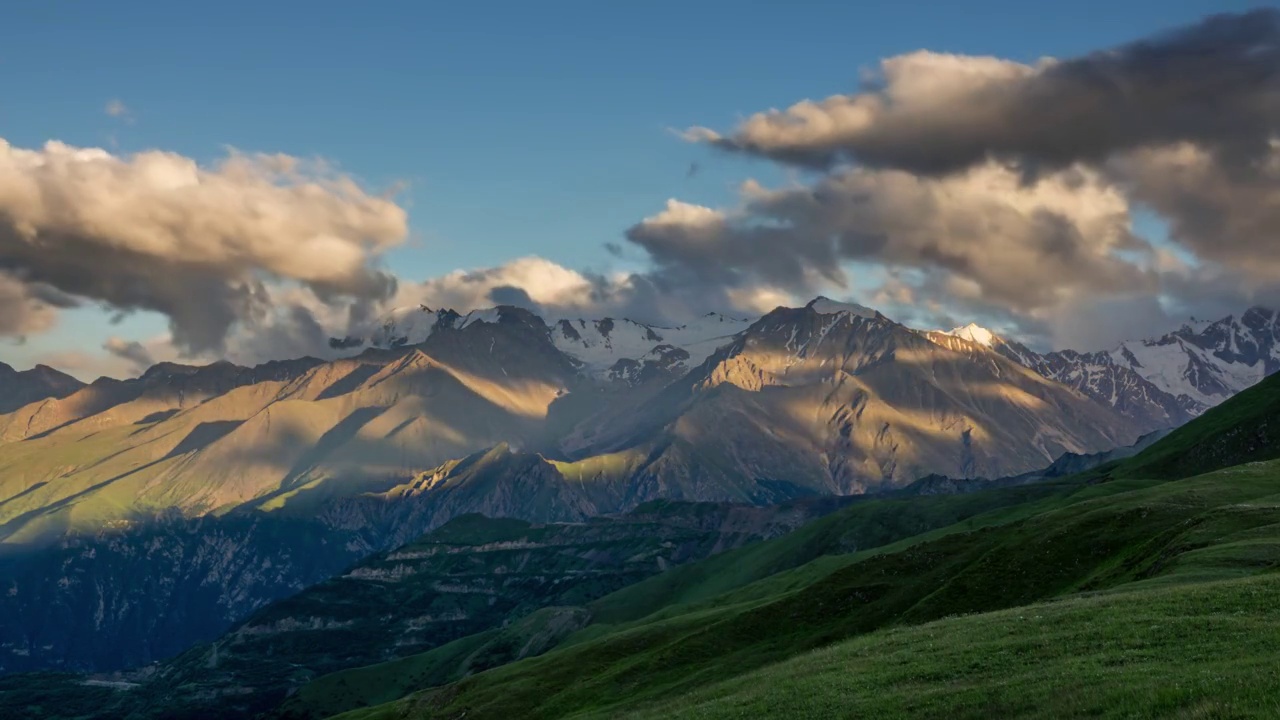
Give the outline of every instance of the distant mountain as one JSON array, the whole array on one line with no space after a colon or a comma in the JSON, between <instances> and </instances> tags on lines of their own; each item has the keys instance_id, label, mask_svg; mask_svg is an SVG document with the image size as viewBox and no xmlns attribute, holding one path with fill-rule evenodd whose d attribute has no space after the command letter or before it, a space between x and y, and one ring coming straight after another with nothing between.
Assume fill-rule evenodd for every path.
<instances>
[{"instance_id":1,"label":"distant mountain","mask_svg":"<svg viewBox=\"0 0 1280 720\"><path fill-rule=\"evenodd\" d=\"M104 377L88 385L76 381L72 390L31 402L7 414L0 414L0 442L33 439L78 422L77 429L134 422L148 424L185 408L190 408L242 386L293 378L322 363L314 357L271 362L252 368L242 367L223 361L204 366L185 365L167 362L154 365L138 378L121 381Z\"/></svg>"},{"instance_id":2,"label":"distant mountain","mask_svg":"<svg viewBox=\"0 0 1280 720\"><path fill-rule=\"evenodd\" d=\"M27 404L48 398L63 398L84 387L84 383L71 376L44 365L38 365L26 371L18 371L6 364L0 362L0 414L11 412Z\"/></svg>"},{"instance_id":3,"label":"distant mountain","mask_svg":"<svg viewBox=\"0 0 1280 720\"><path fill-rule=\"evenodd\" d=\"M438 512L411 495L398 501L371 497L330 505L310 517L255 512L187 520L173 516L120 532L68 539L56 546L22 556L0 557L0 628L0 673L55 667L67 670L118 670L158 661L216 637L263 606L342 572L344 576L289 600L250 623L279 626L274 633L245 629L237 642L222 649L224 661L263 653L255 662L284 667L304 657L332 669L414 651L414 642L430 647L520 614L532 597L557 597L578 603L676 564L726 550L751 540L778 536L848 503L846 498L760 508L730 504L651 503L621 517L587 519L574 512L570 524L536 524L459 515L424 538L422 533ZM341 655L330 653L334 638L349 638L353 628L327 619L344 613L343 598L367 596L378 598L362 604L358 634L386 636L408 631L420 637L379 648L351 642ZM510 568L504 583L475 586L478 563ZM473 478L498 480L503 467L484 457L472 461ZM292 640L295 655L272 654L273 644L284 636ZM389 609L408 612L401 627L383 620ZM442 614L440 622L421 622L430 613ZM396 554L377 553L413 541ZM267 687L275 680L269 674L259 684ZM311 617L327 618L313 628ZM487 603L496 593L502 603Z\"/></svg>"},{"instance_id":4,"label":"distant mountain","mask_svg":"<svg viewBox=\"0 0 1280 720\"><path fill-rule=\"evenodd\" d=\"M197 647L159 667L149 691L161 693L171 705L214 704L220 717L249 716L277 705L292 689L317 675L420 653L476 633L490 633L537 616L539 608L556 608L533 632L505 650L494 643L470 647L456 657L464 672L475 672L525 656L538 654L582 627L592 618L586 604L614 591L677 566L790 532L836 507L798 505L758 508L718 504L654 503L627 514L577 523L535 524L466 514L407 544L370 557L325 582L260 609L213 644Z\"/></svg>"},{"instance_id":5,"label":"distant mountain","mask_svg":"<svg viewBox=\"0 0 1280 720\"><path fill-rule=\"evenodd\" d=\"M0 555L0 589L9 587L27 626L0 643L0 664L13 669L101 662L104 636L131 659L160 657L270 600L316 580L357 557L405 542L470 512L541 522L583 522L661 499L767 505L799 499L893 491L932 474L961 479L1009 476L1041 468L1067 453L1086 455L1124 446L1177 420L1136 402L1112 402L1090 385L1066 385L1005 355L1011 347L970 328L964 337L913 331L869 308L819 298L801 308L778 308L753 322L713 315L674 329L620 320L544 320L528 310L507 306L467 314L422 308L396 313L374 338L336 341L350 356L330 361L304 358L247 368L223 362L201 367L165 363L130 381L104 380L0 414ZM137 569L129 584L98 583L90 567ZM162 602L164 619L142 622L129 610ZM286 542L273 520L308 528ZM175 632L173 622L202 613L191 634ZM325 555L313 562L298 560L306 551Z\"/></svg>"},{"instance_id":6,"label":"distant mountain","mask_svg":"<svg viewBox=\"0 0 1280 720\"><path fill-rule=\"evenodd\" d=\"M955 478L939 475L932 475L922 478L895 492L896 496L911 496L970 493L992 488L1016 486L1065 477L1095 469L1107 464L1134 457L1172 433L1172 428L1149 432L1131 445L1091 454L1065 453L1047 467L1012 476L992 479L980 478Z\"/></svg>"},{"instance_id":7,"label":"distant mountain","mask_svg":"<svg viewBox=\"0 0 1280 720\"><path fill-rule=\"evenodd\" d=\"M1043 467L1064 452L1089 452L1132 443L1142 431L1123 417L1007 359L970 344L955 348L936 343L872 310L819 298L803 308L778 308L756 322L694 370L642 404L611 416L607 410L561 444L571 457L610 457L633 464L629 492L672 497L711 496L765 502L812 493L852 494L897 488L929 473L994 477Z\"/></svg>"},{"instance_id":8,"label":"distant mountain","mask_svg":"<svg viewBox=\"0 0 1280 720\"><path fill-rule=\"evenodd\" d=\"M995 477L1042 467L1064 452L1088 453L1130 443L1150 425L1132 422L975 345L955 349L929 340L869 309L820 298L802 309L780 308L751 324L715 315L674 330L612 321L559 321L550 325L529 311L507 306L468 314L420 309L399 318L391 333L353 357L327 362L308 358L247 368L221 362L205 367L159 364L133 381L99 381L65 397L32 403L0 418L0 545L15 547L173 510L192 517L236 508L305 509L332 498L389 491L447 463L503 444L537 458L537 472L573 478L567 485L538 480L507 491L505 475L488 496L473 483L431 487L441 497L460 498L451 512L523 512L531 519L569 519L602 512L618 512L655 498L769 503L812 494L853 494L902 486L925 474ZM558 498L537 499L556 488L568 494Z\"/></svg>"},{"instance_id":9,"label":"distant mountain","mask_svg":"<svg viewBox=\"0 0 1280 720\"><path fill-rule=\"evenodd\" d=\"M751 319L734 318L717 313L709 313L693 322L673 327L646 324L627 319L551 319L543 321L549 327L551 343L580 368L595 377L635 384L652 380L671 380L699 364L715 350L751 324ZM476 323L497 321L498 309L480 310L461 315L451 310L420 306L394 309L366 342L371 348L395 348L423 344L437 331L459 330ZM335 340L331 343L339 347L357 347L366 343L361 339Z\"/></svg>"},{"instance_id":10,"label":"distant mountain","mask_svg":"<svg viewBox=\"0 0 1280 720\"><path fill-rule=\"evenodd\" d=\"M1032 370L1041 376L1072 388L1098 403L1111 408L1144 432L1179 425L1196 416L1203 409L1187 398L1175 396L1153 383L1134 369L1116 363L1110 354L1104 352L1084 353L1068 350L1040 354L1015 341L1008 340L984 329L977 335L985 340L979 345ZM936 342L953 345L958 342L973 342L964 338L974 333L972 325L947 333L932 332L927 335Z\"/></svg>"},{"instance_id":11,"label":"distant mountain","mask_svg":"<svg viewBox=\"0 0 1280 720\"><path fill-rule=\"evenodd\" d=\"M1115 363L1130 368L1170 394L1188 398L1202 411L1219 403L1280 369L1280 314L1270 309L1255 306L1238 318L1231 316L1212 322L1192 322L1171 333L1155 339L1124 343L1109 353Z\"/></svg>"},{"instance_id":12,"label":"distant mountain","mask_svg":"<svg viewBox=\"0 0 1280 720\"><path fill-rule=\"evenodd\" d=\"M1114 409L1134 421L1150 429L1178 426L1280 369L1280 313L1254 306L1237 319L1233 315L1213 322L1193 322L1159 338L1124 342L1110 351L1082 352L1067 349L1041 354L973 323L947 332L933 331L926 333L930 338L943 343L948 336L987 347L1030 368L1045 377L1063 383Z\"/></svg>"}]
</instances>

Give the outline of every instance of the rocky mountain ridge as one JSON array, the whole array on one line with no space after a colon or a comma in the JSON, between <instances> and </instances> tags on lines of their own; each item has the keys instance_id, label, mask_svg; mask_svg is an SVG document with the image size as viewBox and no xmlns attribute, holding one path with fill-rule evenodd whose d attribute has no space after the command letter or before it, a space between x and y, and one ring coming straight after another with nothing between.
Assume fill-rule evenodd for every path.
<instances>
[{"instance_id":1,"label":"rocky mountain ridge","mask_svg":"<svg viewBox=\"0 0 1280 720\"><path fill-rule=\"evenodd\" d=\"M974 324L947 331L929 331L925 334L939 343L954 338L980 345L1031 368L1043 376L1069 386L1131 418L1154 427L1178 426L1280 369L1280 313L1263 307L1252 307L1241 315L1210 322L1189 322L1177 330L1155 338L1127 341L1108 351L1081 352L1069 349L1040 353Z\"/></svg>"},{"instance_id":2,"label":"rocky mountain ridge","mask_svg":"<svg viewBox=\"0 0 1280 720\"><path fill-rule=\"evenodd\" d=\"M17 371L9 365L0 362L0 413L9 413L30 403L49 398L61 398L71 394L83 387L84 383L71 376L45 365L38 365L26 371Z\"/></svg>"}]
</instances>

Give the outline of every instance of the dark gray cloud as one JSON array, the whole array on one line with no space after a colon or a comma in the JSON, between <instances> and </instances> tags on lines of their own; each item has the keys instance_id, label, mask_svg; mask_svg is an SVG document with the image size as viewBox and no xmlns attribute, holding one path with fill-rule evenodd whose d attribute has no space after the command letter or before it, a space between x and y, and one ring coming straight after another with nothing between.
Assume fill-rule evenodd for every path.
<instances>
[{"instance_id":1,"label":"dark gray cloud","mask_svg":"<svg viewBox=\"0 0 1280 720\"><path fill-rule=\"evenodd\" d=\"M696 127L689 135L729 150L761 155L784 162L826 169L842 161L931 175L955 172L995 159L1034 169L1063 167L1078 162L1100 162L1120 152L1187 142L1239 163L1267 151L1280 122L1280 12L1263 8L1249 13L1211 16L1192 26L1063 62L1048 61L1032 66L986 57L969 57L920 52L884 60L879 76L860 92L752 116L727 136Z\"/></svg>"},{"instance_id":2,"label":"dark gray cloud","mask_svg":"<svg viewBox=\"0 0 1280 720\"><path fill-rule=\"evenodd\" d=\"M149 350L140 342L121 339L116 337L111 337L103 344L102 348L112 355L126 361L130 364L130 370L135 373L140 373L155 364L155 359Z\"/></svg>"},{"instance_id":3,"label":"dark gray cloud","mask_svg":"<svg viewBox=\"0 0 1280 720\"><path fill-rule=\"evenodd\" d=\"M1112 162L1112 170L1134 201L1152 209L1167 222L1172 239L1199 259L1232 268L1255 284L1280 277L1280 149L1271 147L1255 156L1247 169L1243 170L1224 164L1212 153L1189 143L1135 153Z\"/></svg>"},{"instance_id":4,"label":"dark gray cloud","mask_svg":"<svg viewBox=\"0 0 1280 720\"><path fill-rule=\"evenodd\" d=\"M22 338L29 334L42 332L51 328L56 321L56 310L64 305L58 304L67 299L44 285L34 285L24 282L21 278L0 270L0 336L10 336Z\"/></svg>"}]
</instances>

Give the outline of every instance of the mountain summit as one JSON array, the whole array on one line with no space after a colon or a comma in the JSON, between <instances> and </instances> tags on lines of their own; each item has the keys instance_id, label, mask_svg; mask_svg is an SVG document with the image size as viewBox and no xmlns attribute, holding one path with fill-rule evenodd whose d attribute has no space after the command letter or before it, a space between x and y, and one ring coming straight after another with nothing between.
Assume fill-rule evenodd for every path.
<instances>
[{"instance_id":1,"label":"mountain summit","mask_svg":"<svg viewBox=\"0 0 1280 720\"><path fill-rule=\"evenodd\" d=\"M964 326L959 327L945 333L945 334L964 339L989 348L993 347L996 343L1002 341L995 333L975 323L970 323Z\"/></svg>"}]
</instances>

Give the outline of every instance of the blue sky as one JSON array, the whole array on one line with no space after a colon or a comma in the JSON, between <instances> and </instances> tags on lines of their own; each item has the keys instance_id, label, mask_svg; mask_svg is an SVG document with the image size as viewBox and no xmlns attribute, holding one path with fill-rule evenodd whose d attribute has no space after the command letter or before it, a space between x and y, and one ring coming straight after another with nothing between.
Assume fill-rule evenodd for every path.
<instances>
[{"instance_id":1,"label":"blue sky","mask_svg":"<svg viewBox=\"0 0 1280 720\"><path fill-rule=\"evenodd\" d=\"M778 171L764 163L711 155L666 131L696 125L725 128L748 113L854 89L859 69L915 48L1026 60L1080 54L1195 20L1208 13L1255 6L1233 0L1181 0L1043 3L990 0L982 2L663 2L629 3L578 2L356 3L345 2L93 3L20 3L7 8L0 30L0 136L17 147L36 147L51 139L126 153L155 147L209 162L222 156L225 148L326 157L376 188L404 180L414 241L390 254L387 262L403 278L412 280L534 253L575 268L608 270L620 265L601 246L672 197L713 206L727 204L742 179L778 180ZM0 359L22 368L53 352L98 347L108 335L145 336L164 328L163 318L135 316L114 327L98 309L65 314L57 329L21 344L0 344ZM131 109L129 119L108 117L103 107L115 98ZM699 162L701 173L685 177L691 162Z\"/></svg>"}]
</instances>

